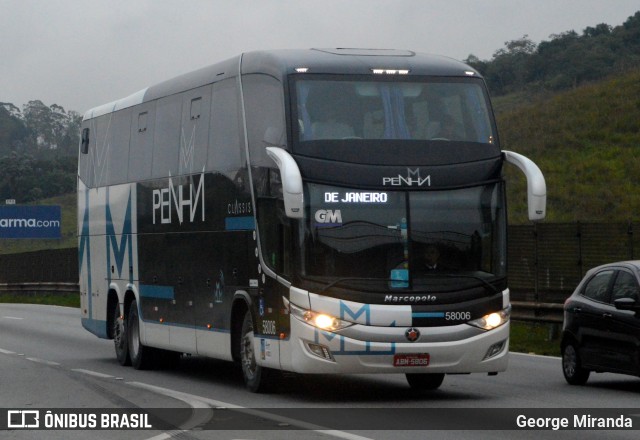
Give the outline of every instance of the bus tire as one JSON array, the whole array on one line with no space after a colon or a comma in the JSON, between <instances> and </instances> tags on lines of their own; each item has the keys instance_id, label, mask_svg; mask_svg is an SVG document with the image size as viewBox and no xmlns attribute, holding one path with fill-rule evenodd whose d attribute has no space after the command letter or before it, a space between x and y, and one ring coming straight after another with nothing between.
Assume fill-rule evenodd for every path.
<instances>
[{"instance_id":1,"label":"bus tire","mask_svg":"<svg viewBox=\"0 0 640 440\"><path fill-rule=\"evenodd\" d=\"M272 389L275 378L275 371L261 366L257 365L256 361L255 352L253 346L253 330L254 332L252 317L250 311L247 311L244 317L240 340L240 361L244 380L246 388L250 391L256 393L266 392Z\"/></svg>"},{"instance_id":2,"label":"bus tire","mask_svg":"<svg viewBox=\"0 0 640 440\"><path fill-rule=\"evenodd\" d=\"M444 373L423 373L411 374L407 373L406 376L407 381L412 389L421 390L434 390L440 387L443 382L444 378Z\"/></svg>"},{"instance_id":3,"label":"bus tire","mask_svg":"<svg viewBox=\"0 0 640 440\"><path fill-rule=\"evenodd\" d=\"M129 355L129 347L127 327L126 322L120 312L120 308L118 304L116 304L113 315L112 330L115 350L117 359L121 366L131 366L131 359Z\"/></svg>"},{"instance_id":4,"label":"bus tire","mask_svg":"<svg viewBox=\"0 0 640 440\"><path fill-rule=\"evenodd\" d=\"M132 366L136 369L142 370L151 368L153 363L154 349L143 345L140 339L140 325L137 305L137 301L134 299L130 305L127 323L127 335L129 351Z\"/></svg>"}]
</instances>

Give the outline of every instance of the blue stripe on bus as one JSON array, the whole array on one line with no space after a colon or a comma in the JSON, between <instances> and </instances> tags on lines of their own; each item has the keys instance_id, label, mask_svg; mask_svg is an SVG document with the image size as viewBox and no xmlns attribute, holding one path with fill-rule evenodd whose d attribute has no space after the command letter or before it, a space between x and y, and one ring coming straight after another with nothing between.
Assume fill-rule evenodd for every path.
<instances>
[{"instance_id":1,"label":"blue stripe on bus","mask_svg":"<svg viewBox=\"0 0 640 440\"><path fill-rule=\"evenodd\" d=\"M446 313L442 312L415 312L417 313L412 313L412 317L415 318L444 318Z\"/></svg>"},{"instance_id":2,"label":"blue stripe on bus","mask_svg":"<svg viewBox=\"0 0 640 440\"><path fill-rule=\"evenodd\" d=\"M253 216L245 216L243 217L229 217L225 218L225 230L255 230L255 221Z\"/></svg>"},{"instance_id":3,"label":"blue stripe on bus","mask_svg":"<svg viewBox=\"0 0 640 440\"><path fill-rule=\"evenodd\" d=\"M144 298L151 298L173 300L175 297L174 288L171 286L145 285L142 284L139 286L140 290L140 296Z\"/></svg>"},{"instance_id":4,"label":"blue stripe on bus","mask_svg":"<svg viewBox=\"0 0 640 440\"><path fill-rule=\"evenodd\" d=\"M99 338L108 339L107 326L107 321L96 320L91 318L81 318L82 325L85 329L99 337Z\"/></svg>"}]
</instances>

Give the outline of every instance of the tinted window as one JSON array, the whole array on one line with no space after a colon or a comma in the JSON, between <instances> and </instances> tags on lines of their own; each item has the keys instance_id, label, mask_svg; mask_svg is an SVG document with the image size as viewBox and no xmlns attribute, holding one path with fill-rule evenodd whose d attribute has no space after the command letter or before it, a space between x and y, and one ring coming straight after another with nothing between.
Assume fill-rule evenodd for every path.
<instances>
[{"instance_id":1,"label":"tinted window","mask_svg":"<svg viewBox=\"0 0 640 440\"><path fill-rule=\"evenodd\" d=\"M637 282L634 276L630 273L624 271L620 271L615 281L612 291L611 303L618 299L625 298L630 298L638 301L639 297L639 290Z\"/></svg>"},{"instance_id":2,"label":"tinted window","mask_svg":"<svg viewBox=\"0 0 640 440\"><path fill-rule=\"evenodd\" d=\"M245 106L247 121L247 132L249 140L251 166L264 166L275 167L275 163L266 156L266 143L263 141L268 130L272 139L280 138L284 140L285 131L284 102L282 84L276 79L266 75L248 75L243 77Z\"/></svg>"},{"instance_id":3,"label":"tinted window","mask_svg":"<svg viewBox=\"0 0 640 440\"><path fill-rule=\"evenodd\" d=\"M154 103L145 103L134 112L132 116L131 136L128 180L131 181L145 180L151 177L152 156L153 148L153 127L155 120Z\"/></svg>"},{"instance_id":4,"label":"tinted window","mask_svg":"<svg viewBox=\"0 0 640 440\"><path fill-rule=\"evenodd\" d=\"M306 76L296 81L295 91L299 141L308 141L322 139L346 139L351 138L459 141L485 143L492 143L494 138L484 88L480 81L473 79L406 79L400 76L394 82L385 77L352 81L335 76L330 79L322 77Z\"/></svg>"},{"instance_id":5,"label":"tinted window","mask_svg":"<svg viewBox=\"0 0 640 440\"><path fill-rule=\"evenodd\" d=\"M108 138L106 154L107 154L107 163L106 167L107 173L107 181L109 185L127 182L128 176L130 132L131 116L132 112L131 109L124 109L113 114Z\"/></svg>"},{"instance_id":6,"label":"tinted window","mask_svg":"<svg viewBox=\"0 0 640 440\"><path fill-rule=\"evenodd\" d=\"M592 278L588 281L583 291L583 295L593 300L600 302L607 302L607 293L609 284L612 276L614 272L613 270L607 270L598 273Z\"/></svg>"},{"instance_id":7,"label":"tinted window","mask_svg":"<svg viewBox=\"0 0 640 440\"><path fill-rule=\"evenodd\" d=\"M100 187L108 185L107 163L108 159L111 130L111 124L113 113L103 115L91 120L91 132L94 133L95 142L94 147L90 149L90 160L89 167L90 173L88 183L90 187Z\"/></svg>"},{"instance_id":8,"label":"tinted window","mask_svg":"<svg viewBox=\"0 0 640 440\"><path fill-rule=\"evenodd\" d=\"M207 86L185 92L182 105L183 113L180 134L179 159L178 170L180 174L192 174L202 172L207 161L207 155L209 135L209 118L211 94L211 86Z\"/></svg>"},{"instance_id":9,"label":"tinted window","mask_svg":"<svg viewBox=\"0 0 640 440\"><path fill-rule=\"evenodd\" d=\"M161 99L157 102L156 111L153 157L152 178L165 177L179 174L178 163L180 147L180 130L182 111L182 103L181 96L177 95Z\"/></svg>"},{"instance_id":10,"label":"tinted window","mask_svg":"<svg viewBox=\"0 0 640 440\"><path fill-rule=\"evenodd\" d=\"M239 102L235 77L214 83L213 88L210 142L210 152L208 158L207 169L221 171L237 170L242 167L244 145L241 143Z\"/></svg>"}]
</instances>

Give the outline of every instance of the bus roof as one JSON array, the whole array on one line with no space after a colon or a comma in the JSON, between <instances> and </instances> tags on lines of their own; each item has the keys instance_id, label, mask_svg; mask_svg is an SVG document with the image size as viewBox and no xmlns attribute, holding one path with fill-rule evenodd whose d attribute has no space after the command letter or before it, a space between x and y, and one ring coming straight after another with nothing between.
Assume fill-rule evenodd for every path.
<instances>
[{"instance_id":1,"label":"bus roof","mask_svg":"<svg viewBox=\"0 0 640 440\"><path fill-rule=\"evenodd\" d=\"M323 74L361 74L368 75L374 73L386 74L403 73L411 75L444 76L472 76L481 77L477 71L462 62L447 57L425 54L421 54L406 50L336 48L338 49L274 50L248 52L230 59L176 77L144 89L122 99L90 109L84 115L84 120L93 118L139 104L209 84L226 77L232 77L237 75L239 65L242 64L242 74L264 73L277 77L283 77L289 74L301 72Z\"/></svg>"}]
</instances>

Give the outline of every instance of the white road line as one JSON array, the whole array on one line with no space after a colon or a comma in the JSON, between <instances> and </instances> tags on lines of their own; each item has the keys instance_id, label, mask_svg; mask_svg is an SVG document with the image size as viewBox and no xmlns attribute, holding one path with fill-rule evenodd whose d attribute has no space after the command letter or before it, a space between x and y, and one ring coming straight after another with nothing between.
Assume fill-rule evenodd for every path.
<instances>
[{"instance_id":1,"label":"white road line","mask_svg":"<svg viewBox=\"0 0 640 440\"><path fill-rule=\"evenodd\" d=\"M185 432L209 421L213 413L210 406L198 397L164 388L154 386L138 382L127 382L127 384L144 389L180 400L186 403L191 407L195 409L204 409L210 411L199 411L193 412L192 417L182 425L179 430L168 431L146 440L165 440L176 437Z\"/></svg>"},{"instance_id":2,"label":"white road line","mask_svg":"<svg viewBox=\"0 0 640 440\"><path fill-rule=\"evenodd\" d=\"M26 359L36 363L38 363L53 366L59 366L62 365L56 362L45 360L37 358L28 357Z\"/></svg>"},{"instance_id":3,"label":"white road line","mask_svg":"<svg viewBox=\"0 0 640 440\"><path fill-rule=\"evenodd\" d=\"M532 353L511 352L510 351L510 355L517 355L524 356L537 357L551 359L558 360L562 358L556 356L540 355L533 353Z\"/></svg>"},{"instance_id":4,"label":"white road line","mask_svg":"<svg viewBox=\"0 0 640 440\"><path fill-rule=\"evenodd\" d=\"M1 349L0 348L0 353L7 354L9 355L16 354L15 352L7 350Z\"/></svg>"},{"instance_id":5,"label":"white road line","mask_svg":"<svg viewBox=\"0 0 640 440\"><path fill-rule=\"evenodd\" d=\"M2 316L2 318L7 319L22 320L25 318L20 317L6 316Z\"/></svg>"},{"instance_id":6,"label":"white road line","mask_svg":"<svg viewBox=\"0 0 640 440\"><path fill-rule=\"evenodd\" d=\"M114 376L90 370L80 369L71 369L71 371L72 371L92 376L102 378L109 379L114 378Z\"/></svg>"},{"instance_id":7,"label":"white road line","mask_svg":"<svg viewBox=\"0 0 640 440\"><path fill-rule=\"evenodd\" d=\"M156 386L138 382L127 382L127 384L152 391L161 394L183 401L196 408L195 404L200 403L204 403L216 408L222 408L233 409L246 414L281 423L297 427L304 430L312 431L333 437L348 440L373 440L369 438L341 431L328 429L324 427L293 419L276 415L255 409L251 409L221 401L211 399ZM165 440L169 438L162 434L147 440ZM199 423L207 422L212 415L208 415L206 420Z\"/></svg>"}]
</instances>

